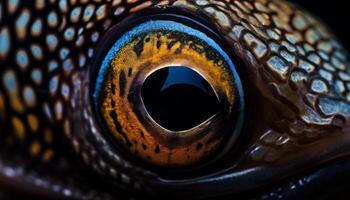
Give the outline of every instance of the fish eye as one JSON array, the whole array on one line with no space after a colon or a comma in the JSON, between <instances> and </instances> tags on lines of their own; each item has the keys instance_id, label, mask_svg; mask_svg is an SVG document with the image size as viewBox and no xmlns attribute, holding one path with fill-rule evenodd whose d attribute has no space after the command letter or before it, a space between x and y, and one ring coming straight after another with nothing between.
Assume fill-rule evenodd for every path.
<instances>
[{"instance_id":1,"label":"fish eye","mask_svg":"<svg viewBox=\"0 0 350 200\"><path fill-rule=\"evenodd\" d=\"M126 29L119 24L109 30L101 41L103 52L99 56L90 75L95 80L91 87L92 95L92 103L99 122L102 128L120 149L147 163L164 167L182 167L205 164L217 159L233 146L241 130L244 111L244 99L242 83L236 69L234 62L220 43L220 38L210 29L204 25L192 19L175 15L159 14L140 19L127 20L129 24L134 24Z\"/></svg>"},{"instance_id":2,"label":"fish eye","mask_svg":"<svg viewBox=\"0 0 350 200\"><path fill-rule=\"evenodd\" d=\"M48 199L159 199L163 198L172 199L276 199L328 197L347 189L350 161L350 68L349 53L322 21L292 2L285 0L97 0L63 0L37 1L0 0L0 197L6 198L7 189L16 196L21 193Z\"/></svg>"}]
</instances>

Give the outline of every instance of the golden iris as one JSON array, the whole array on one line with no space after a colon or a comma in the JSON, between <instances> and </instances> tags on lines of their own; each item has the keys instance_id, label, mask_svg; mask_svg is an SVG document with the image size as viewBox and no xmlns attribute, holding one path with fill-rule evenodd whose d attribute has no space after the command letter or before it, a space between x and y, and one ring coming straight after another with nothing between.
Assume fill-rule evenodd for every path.
<instances>
[{"instance_id":1,"label":"golden iris","mask_svg":"<svg viewBox=\"0 0 350 200\"><path fill-rule=\"evenodd\" d=\"M232 141L236 138L237 127L240 128L240 122L242 107L241 85L227 56L215 42L206 35L199 31L177 22L161 20L147 21L121 36L105 57L96 82L94 97L96 108L107 131L112 134L120 146L145 161L155 165L172 167L193 165L211 158L220 149L224 150L227 145L232 145ZM211 100L202 99L198 101L198 105L204 105L202 109L193 109L196 103L183 109L183 118L177 111L178 102L182 102L182 106L186 104L186 94L190 99L197 97L193 94L198 90ZM170 84L166 99L159 99L154 94L163 87L171 70L175 78ZM190 77L190 82L196 82L196 89L191 92L185 92L187 82L185 77ZM152 98L145 99L149 92L153 94ZM196 115L194 112L205 113ZM162 72L167 74L161 77ZM156 79L165 79L160 82ZM159 92L160 96L165 92ZM213 102L208 104L204 102Z\"/></svg>"}]
</instances>

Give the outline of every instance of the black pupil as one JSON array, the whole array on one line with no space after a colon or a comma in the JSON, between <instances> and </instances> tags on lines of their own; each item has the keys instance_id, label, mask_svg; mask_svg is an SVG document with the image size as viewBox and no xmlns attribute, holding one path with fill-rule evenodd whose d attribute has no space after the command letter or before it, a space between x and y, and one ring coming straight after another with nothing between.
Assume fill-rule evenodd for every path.
<instances>
[{"instance_id":1,"label":"black pupil","mask_svg":"<svg viewBox=\"0 0 350 200\"><path fill-rule=\"evenodd\" d=\"M168 67L157 70L147 77L142 87L142 98L147 111L158 124L167 129L173 131L178 131L190 129L203 122L219 111L219 102L212 88L206 80L198 73L187 67L177 66L175 67Z\"/></svg>"}]
</instances>

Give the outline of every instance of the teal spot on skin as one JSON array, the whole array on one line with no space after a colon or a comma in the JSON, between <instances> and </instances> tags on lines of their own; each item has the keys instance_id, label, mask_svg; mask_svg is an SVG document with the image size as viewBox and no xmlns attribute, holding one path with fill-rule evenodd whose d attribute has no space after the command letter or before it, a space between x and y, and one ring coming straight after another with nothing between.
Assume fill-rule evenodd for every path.
<instances>
[{"instance_id":1,"label":"teal spot on skin","mask_svg":"<svg viewBox=\"0 0 350 200\"><path fill-rule=\"evenodd\" d=\"M267 62L267 64L271 70L275 71L277 73L283 78L288 71L288 66L285 62L284 60L279 57L275 56L272 56Z\"/></svg>"},{"instance_id":2,"label":"teal spot on skin","mask_svg":"<svg viewBox=\"0 0 350 200\"><path fill-rule=\"evenodd\" d=\"M326 80L328 81L332 81L333 79L333 75L329 72L325 70L322 70L322 68L319 72L320 76Z\"/></svg>"},{"instance_id":3,"label":"teal spot on skin","mask_svg":"<svg viewBox=\"0 0 350 200\"><path fill-rule=\"evenodd\" d=\"M308 41L309 42L313 44L317 41L320 40L320 37L318 33L313 29L309 29L306 33L306 38Z\"/></svg>"},{"instance_id":4,"label":"teal spot on skin","mask_svg":"<svg viewBox=\"0 0 350 200\"><path fill-rule=\"evenodd\" d=\"M32 71L31 76L32 79L35 83L39 84L42 80L42 74L40 70L36 69Z\"/></svg>"},{"instance_id":5,"label":"teal spot on skin","mask_svg":"<svg viewBox=\"0 0 350 200\"><path fill-rule=\"evenodd\" d=\"M339 94L343 93L346 89L345 90L345 86L343 82L338 80L335 82L334 88L335 86L335 91Z\"/></svg>"},{"instance_id":6,"label":"teal spot on skin","mask_svg":"<svg viewBox=\"0 0 350 200\"><path fill-rule=\"evenodd\" d=\"M302 72L293 72L291 75L291 80L294 82L299 82L307 80L307 76Z\"/></svg>"},{"instance_id":7,"label":"teal spot on skin","mask_svg":"<svg viewBox=\"0 0 350 200\"><path fill-rule=\"evenodd\" d=\"M34 45L36 46L32 46L31 49L32 53L35 58L39 59L43 57L42 49L38 46Z\"/></svg>"},{"instance_id":8,"label":"teal spot on skin","mask_svg":"<svg viewBox=\"0 0 350 200\"><path fill-rule=\"evenodd\" d=\"M13 92L17 90L17 83L16 78L14 72L10 71L10 72L5 73L4 79L4 83L5 87L9 92Z\"/></svg>"},{"instance_id":9,"label":"teal spot on skin","mask_svg":"<svg viewBox=\"0 0 350 200\"><path fill-rule=\"evenodd\" d=\"M49 83L49 89L51 93L55 93L57 91L58 85L58 78L57 76L53 78L52 78Z\"/></svg>"},{"instance_id":10,"label":"teal spot on skin","mask_svg":"<svg viewBox=\"0 0 350 200\"><path fill-rule=\"evenodd\" d=\"M72 40L75 34L75 30L72 28L68 28L64 33L64 38L67 40Z\"/></svg>"},{"instance_id":11,"label":"teal spot on skin","mask_svg":"<svg viewBox=\"0 0 350 200\"><path fill-rule=\"evenodd\" d=\"M19 1L17 0L9 0L8 2L10 7L16 8L18 5Z\"/></svg>"},{"instance_id":12,"label":"teal spot on skin","mask_svg":"<svg viewBox=\"0 0 350 200\"><path fill-rule=\"evenodd\" d=\"M115 10L114 15L116 15L117 16L122 14L125 10L125 8L123 7L119 7Z\"/></svg>"},{"instance_id":13,"label":"teal spot on skin","mask_svg":"<svg viewBox=\"0 0 350 200\"><path fill-rule=\"evenodd\" d=\"M55 70L58 66L57 62L53 61L50 61L49 64L49 71L51 71Z\"/></svg>"},{"instance_id":14,"label":"teal spot on skin","mask_svg":"<svg viewBox=\"0 0 350 200\"><path fill-rule=\"evenodd\" d=\"M19 2L19 0L8 0L8 5L7 6L9 10L9 11L14 12L15 12L18 6Z\"/></svg>"},{"instance_id":15,"label":"teal spot on skin","mask_svg":"<svg viewBox=\"0 0 350 200\"><path fill-rule=\"evenodd\" d=\"M28 66L28 62L29 62L27 53L23 50L20 50L16 55L16 60L18 64L21 68L26 68Z\"/></svg>"},{"instance_id":16,"label":"teal spot on skin","mask_svg":"<svg viewBox=\"0 0 350 200\"><path fill-rule=\"evenodd\" d=\"M83 16L84 14L84 18L88 19L93 15L94 11L94 7L91 5L89 5L85 10Z\"/></svg>"},{"instance_id":17,"label":"teal spot on skin","mask_svg":"<svg viewBox=\"0 0 350 200\"><path fill-rule=\"evenodd\" d=\"M69 54L69 50L65 48L63 48L60 50L60 54L59 52L61 60L64 60L67 56Z\"/></svg>"},{"instance_id":18,"label":"teal spot on skin","mask_svg":"<svg viewBox=\"0 0 350 200\"><path fill-rule=\"evenodd\" d=\"M8 29L4 28L5 29L1 30L0 35L0 55L4 55L5 54L9 51L10 47L10 38Z\"/></svg>"},{"instance_id":19,"label":"teal spot on skin","mask_svg":"<svg viewBox=\"0 0 350 200\"><path fill-rule=\"evenodd\" d=\"M85 66L86 62L86 60L85 56L80 56L79 61L79 66L81 67Z\"/></svg>"},{"instance_id":20,"label":"teal spot on skin","mask_svg":"<svg viewBox=\"0 0 350 200\"><path fill-rule=\"evenodd\" d=\"M313 62L315 64L320 64L321 60L319 56L313 53L314 54L310 54L308 57L309 61Z\"/></svg>"},{"instance_id":21,"label":"teal spot on skin","mask_svg":"<svg viewBox=\"0 0 350 200\"><path fill-rule=\"evenodd\" d=\"M46 41L49 46L49 47L54 48L57 46L58 42L57 37L54 35L51 34L47 36Z\"/></svg>"},{"instance_id":22,"label":"teal spot on skin","mask_svg":"<svg viewBox=\"0 0 350 200\"><path fill-rule=\"evenodd\" d=\"M98 16L102 16L104 14L105 8L107 6L103 5L99 7L96 11L96 15Z\"/></svg>"},{"instance_id":23,"label":"teal spot on skin","mask_svg":"<svg viewBox=\"0 0 350 200\"><path fill-rule=\"evenodd\" d=\"M332 57L332 63L337 69L339 65L340 67L341 65L342 64L340 60L335 57ZM339 68L340 70L344 70L345 69Z\"/></svg>"},{"instance_id":24,"label":"teal spot on skin","mask_svg":"<svg viewBox=\"0 0 350 200\"><path fill-rule=\"evenodd\" d=\"M76 8L75 7L71 13L71 18L78 18L80 16L81 12L81 8L79 7Z\"/></svg>"},{"instance_id":25,"label":"teal spot on skin","mask_svg":"<svg viewBox=\"0 0 350 200\"><path fill-rule=\"evenodd\" d=\"M40 33L42 29L42 21L40 20L36 20L33 24L31 30L32 32L36 33Z\"/></svg>"},{"instance_id":26,"label":"teal spot on skin","mask_svg":"<svg viewBox=\"0 0 350 200\"><path fill-rule=\"evenodd\" d=\"M315 67L311 64L308 62L301 60L299 61L299 65L298 67L304 70L308 73L310 73L314 71L315 69Z\"/></svg>"},{"instance_id":27,"label":"teal spot on skin","mask_svg":"<svg viewBox=\"0 0 350 200\"><path fill-rule=\"evenodd\" d=\"M307 25L305 20L302 18L300 17L302 16L298 16L293 19L293 24L298 30L302 30L306 28Z\"/></svg>"},{"instance_id":28,"label":"teal spot on skin","mask_svg":"<svg viewBox=\"0 0 350 200\"><path fill-rule=\"evenodd\" d=\"M16 26L18 29L22 29L26 27L29 21L29 13L27 12L22 12L22 13L19 17L16 22Z\"/></svg>"},{"instance_id":29,"label":"teal spot on skin","mask_svg":"<svg viewBox=\"0 0 350 200\"><path fill-rule=\"evenodd\" d=\"M268 36L273 39L278 40L280 39L280 37L275 31L268 29L267 32Z\"/></svg>"},{"instance_id":30,"label":"teal spot on skin","mask_svg":"<svg viewBox=\"0 0 350 200\"><path fill-rule=\"evenodd\" d=\"M285 37L287 37L287 40L293 44L296 44L298 40L298 38L294 35L289 34Z\"/></svg>"},{"instance_id":31,"label":"teal spot on skin","mask_svg":"<svg viewBox=\"0 0 350 200\"><path fill-rule=\"evenodd\" d=\"M92 58L94 52L92 48L89 48L88 51L88 57L91 58Z\"/></svg>"},{"instance_id":32,"label":"teal spot on skin","mask_svg":"<svg viewBox=\"0 0 350 200\"><path fill-rule=\"evenodd\" d=\"M67 11L67 1L65 0L60 0L59 3L59 5L60 9L65 11L66 9Z\"/></svg>"},{"instance_id":33,"label":"teal spot on skin","mask_svg":"<svg viewBox=\"0 0 350 200\"><path fill-rule=\"evenodd\" d=\"M33 89L29 87L26 87L24 90L23 94L26 102L35 102L35 97Z\"/></svg>"},{"instance_id":34,"label":"teal spot on skin","mask_svg":"<svg viewBox=\"0 0 350 200\"><path fill-rule=\"evenodd\" d=\"M99 38L99 34L96 32L92 34L91 37L91 41L93 42L97 42L98 38Z\"/></svg>"},{"instance_id":35,"label":"teal spot on skin","mask_svg":"<svg viewBox=\"0 0 350 200\"><path fill-rule=\"evenodd\" d=\"M275 52L279 52L280 46L281 48L280 44L274 43L276 42L272 42L269 44L271 51Z\"/></svg>"},{"instance_id":36,"label":"teal spot on skin","mask_svg":"<svg viewBox=\"0 0 350 200\"><path fill-rule=\"evenodd\" d=\"M71 59L68 59L63 62L63 67L64 71L68 74L70 74L70 73L73 69L73 65Z\"/></svg>"},{"instance_id":37,"label":"teal spot on skin","mask_svg":"<svg viewBox=\"0 0 350 200\"><path fill-rule=\"evenodd\" d=\"M350 81L350 77L347 73L341 72L340 71L338 75L339 77L339 78L345 81Z\"/></svg>"},{"instance_id":38,"label":"teal spot on skin","mask_svg":"<svg viewBox=\"0 0 350 200\"><path fill-rule=\"evenodd\" d=\"M287 51L282 50L280 53L281 56L289 62L291 63L295 63L296 62L296 58L295 56L291 54Z\"/></svg>"},{"instance_id":39,"label":"teal spot on skin","mask_svg":"<svg viewBox=\"0 0 350 200\"><path fill-rule=\"evenodd\" d=\"M69 94L69 87L68 86L64 84L61 89L61 93L64 97L68 98Z\"/></svg>"},{"instance_id":40,"label":"teal spot on skin","mask_svg":"<svg viewBox=\"0 0 350 200\"><path fill-rule=\"evenodd\" d=\"M58 22L57 14L54 12L50 12L48 16L48 20L47 18L49 24L52 25L56 25Z\"/></svg>"},{"instance_id":41,"label":"teal spot on skin","mask_svg":"<svg viewBox=\"0 0 350 200\"><path fill-rule=\"evenodd\" d=\"M321 80L317 79L313 80L312 83L311 88L314 92L319 93L326 93L328 90L328 88L325 82Z\"/></svg>"},{"instance_id":42,"label":"teal spot on skin","mask_svg":"<svg viewBox=\"0 0 350 200\"><path fill-rule=\"evenodd\" d=\"M342 101L337 100L339 99L325 98L320 98L319 101L319 107L323 114L330 116L339 113L340 113L345 116L348 117L350 116L350 105L348 102Z\"/></svg>"},{"instance_id":43,"label":"teal spot on skin","mask_svg":"<svg viewBox=\"0 0 350 200\"><path fill-rule=\"evenodd\" d=\"M331 43L329 42L320 42L318 45L318 49L322 50L326 52L328 52L332 51L332 47L333 48ZM327 59L326 57L327 61L329 59L327 54L326 53ZM320 54L325 53L321 51Z\"/></svg>"},{"instance_id":44,"label":"teal spot on skin","mask_svg":"<svg viewBox=\"0 0 350 200\"><path fill-rule=\"evenodd\" d=\"M55 108L55 112L59 115L62 113L63 109L63 108L61 103L56 103Z\"/></svg>"},{"instance_id":45,"label":"teal spot on skin","mask_svg":"<svg viewBox=\"0 0 350 200\"><path fill-rule=\"evenodd\" d=\"M282 45L287 48L288 51L292 52L296 52L296 50L295 46L291 44L286 41L282 41Z\"/></svg>"}]
</instances>

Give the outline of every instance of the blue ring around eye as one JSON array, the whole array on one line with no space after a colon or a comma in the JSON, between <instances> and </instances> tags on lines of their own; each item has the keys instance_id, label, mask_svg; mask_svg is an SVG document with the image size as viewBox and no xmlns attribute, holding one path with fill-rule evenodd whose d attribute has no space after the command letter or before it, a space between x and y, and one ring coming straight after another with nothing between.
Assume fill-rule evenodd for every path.
<instances>
[{"instance_id":1,"label":"blue ring around eye","mask_svg":"<svg viewBox=\"0 0 350 200\"><path fill-rule=\"evenodd\" d=\"M106 55L103 60L96 79L94 91L92 95L95 108L99 107L98 106L98 101L104 80L104 76L110 64L113 59L124 45L132 41L136 37L145 33L153 31L172 31L181 32L188 35L195 37L205 42L209 46L218 52L221 57L225 60L231 71L235 82L235 87L237 90L239 101L239 106L237 118L233 135L226 145L228 148L231 147L238 136L241 130L243 124L244 118L244 110L245 106L244 101L244 94L242 84L239 76L233 63L230 58L226 53L213 39L209 37L204 33L200 31L178 22L167 20L150 20L136 26L122 35L114 44L110 49ZM226 150L222 151L225 152Z\"/></svg>"}]
</instances>

